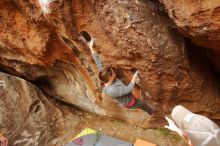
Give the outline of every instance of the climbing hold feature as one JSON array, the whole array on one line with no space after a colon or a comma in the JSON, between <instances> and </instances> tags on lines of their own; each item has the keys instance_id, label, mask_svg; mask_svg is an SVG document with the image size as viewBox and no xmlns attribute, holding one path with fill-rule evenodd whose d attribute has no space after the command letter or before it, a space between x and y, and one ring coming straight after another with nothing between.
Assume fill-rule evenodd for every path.
<instances>
[{"instance_id":1,"label":"climbing hold feature","mask_svg":"<svg viewBox=\"0 0 220 146\"><path fill-rule=\"evenodd\" d=\"M39 0L39 2L43 12L45 13L43 14L47 14L51 12L50 11L49 7L50 3L54 1L55 0Z\"/></svg>"},{"instance_id":2,"label":"climbing hold feature","mask_svg":"<svg viewBox=\"0 0 220 146\"><path fill-rule=\"evenodd\" d=\"M89 33L85 31L83 31L80 33L80 37L81 35L85 40L87 42L91 41L91 37Z\"/></svg>"},{"instance_id":3,"label":"climbing hold feature","mask_svg":"<svg viewBox=\"0 0 220 146\"><path fill-rule=\"evenodd\" d=\"M0 81L0 88L1 86L4 90L6 86L5 81L1 80Z\"/></svg>"}]
</instances>

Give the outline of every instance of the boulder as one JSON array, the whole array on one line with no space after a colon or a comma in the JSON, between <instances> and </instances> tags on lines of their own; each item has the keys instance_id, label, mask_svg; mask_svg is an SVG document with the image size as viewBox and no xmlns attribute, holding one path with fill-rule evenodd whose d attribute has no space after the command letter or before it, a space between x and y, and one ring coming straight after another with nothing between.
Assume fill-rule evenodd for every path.
<instances>
[{"instance_id":1,"label":"boulder","mask_svg":"<svg viewBox=\"0 0 220 146\"><path fill-rule=\"evenodd\" d=\"M200 1L186 0L174 1L176 0L160 0L160 1L164 6L169 16L175 23L179 31L187 37L191 39L193 43L199 46L206 48L209 56L209 58L216 68L220 71L220 64L218 60L220 56L220 5L220 1L214 1L204 0Z\"/></svg>"},{"instance_id":2,"label":"boulder","mask_svg":"<svg viewBox=\"0 0 220 146\"><path fill-rule=\"evenodd\" d=\"M120 118L138 126L147 127L164 126L164 115L169 114L174 106L180 104L190 109L191 111L203 114L213 119L220 120L219 111L220 111L219 102L218 81L214 71L210 69L205 53L194 46L179 33L162 8L159 2L153 1L138 0L132 1L125 0L121 1L114 0L94 1L73 1L69 0L65 1L53 1L48 5L50 10L45 13L37 1L9 1L5 0L0 2L0 13L1 17L0 26L0 69L5 72L22 78L36 85L46 94L51 97L63 102L97 114ZM77 39L78 35L81 31L86 31L96 38L95 47L99 54L105 66L111 66L115 68L118 76L123 82L128 83L132 76L132 70L138 69L140 73L141 87L147 96L142 100L158 110L154 116L150 116L141 110L134 111L127 109L119 104L111 98L104 96L99 92L100 88L97 76L98 72L87 47L84 43Z\"/></svg>"},{"instance_id":3,"label":"boulder","mask_svg":"<svg viewBox=\"0 0 220 146\"><path fill-rule=\"evenodd\" d=\"M9 145L18 146L35 146L39 145L43 146L56 145L60 145L65 144L68 135L71 135L72 131L69 129L75 127L79 124L80 120L79 116L74 114L67 110L58 108L50 97L44 95L44 93L35 86L28 82L20 78L0 72L0 79L3 84L1 84L0 89L0 128L1 130L9 140Z\"/></svg>"}]
</instances>

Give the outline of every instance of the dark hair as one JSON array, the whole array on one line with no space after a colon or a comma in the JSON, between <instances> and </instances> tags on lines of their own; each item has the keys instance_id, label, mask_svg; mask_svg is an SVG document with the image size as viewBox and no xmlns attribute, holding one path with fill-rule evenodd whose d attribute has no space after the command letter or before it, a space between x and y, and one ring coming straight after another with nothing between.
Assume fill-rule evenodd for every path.
<instances>
[{"instance_id":1,"label":"dark hair","mask_svg":"<svg viewBox=\"0 0 220 146\"><path fill-rule=\"evenodd\" d=\"M105 83L109 80L109 78L112 74L112 68L110 67L109 67L102 69L99 73L99 77L101 85L102 87L104 84Z\"/></svg>"}]
</instances>

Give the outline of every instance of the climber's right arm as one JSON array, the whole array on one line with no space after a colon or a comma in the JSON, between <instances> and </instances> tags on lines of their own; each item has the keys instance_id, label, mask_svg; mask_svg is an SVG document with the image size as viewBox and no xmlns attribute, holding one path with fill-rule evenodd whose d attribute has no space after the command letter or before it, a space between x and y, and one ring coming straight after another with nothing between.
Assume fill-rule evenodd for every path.
<instances>
[{"instance_id":1,"label":"climber's right arm","mask_svg":"<svg viewBox=\"0 0 220 146\"><path fill-rule=\"evenodd\" d=\"M93 47L95 40L94 38L91 38L91 41L88 43L87 44L92 54L92 56L94 60L99 71L101 71L103 69L103 65L100 58L99 57L96 52L93 48Z\"/></svg>"},{"instance_id":2,"label":"climber's right arm","mask_svg":"<svg viewBox=\"0 0 220 146\"><path fill-rule=\"evenodd\" d=\"M99 71L101 71L103 69L103 65L99 57L96 53L92 53L93 58Z\"/></svg>"}]
</instances>

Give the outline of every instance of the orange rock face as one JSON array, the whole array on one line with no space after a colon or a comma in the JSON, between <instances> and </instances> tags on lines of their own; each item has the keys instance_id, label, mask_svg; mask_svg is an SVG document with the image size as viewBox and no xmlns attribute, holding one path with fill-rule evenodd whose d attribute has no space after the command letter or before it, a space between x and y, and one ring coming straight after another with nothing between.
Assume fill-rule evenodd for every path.
<instances>
[{"instance_id":1,"label":"orange rock face","mask_svg":"<svg viewBox=\"0 0 220 146\"><path fill-rule=\"evenodd\" d=\"M172 0L160 0L161 3L163 3L168 13L170 18L174 21L178 28L184 35L188 37L197 45L207 48L209 56L210 59L217 69L220 70L220 64L218 60L220 56L220 1L218 0L211 0L213 1L205 0L200 1L188 0L178 0L180 1Z\"/></svg>"},{"instance_id":2,"label":"orange rock face","mask_svg":"<svg viewBox=\"0 0 220 146\"><path fill-rule=\"evenodd\" d=\"M126 0L122 1L113 0L95 1L83 1L79 0L55 1L50 4L50 13L44 14L38 2L26 1L21 0L12 2L4 1L0 2L0 19L0 67L1 71L21 77L33 83L43 90L45 94L69 104L75 105L85 110L99 114L120 118L142 127L152 127L164 124L164 115L169 113L175 105L180 104L195 112L207 115L211 118L218 120L220 119L219 110L220 112L219 101L218 82L214 72L211 70L205 54L182 37L177 31L170 20L163 11L159 3L148 1L130 1ZM79 41L77 37L82 30L88 32L96 38L95 48L99 53L102 60L105 66L112 66L116 69L118 77L126 83L128 83L132 76L132 70L137 69L140 71L141 87L148 96L142 100L148 103L157 109L156 115L150 116L140 110L135 111L124 108L111 98L102 96L99 91L99 85L97 76L98 72L92 59L89 51L86 45Z\"/></svg>"},{"instance_id":3,"label":"orange rock face","mask_svg":"<svg viewBox=\"0 0 220 146\"><path fill-rule=\"evenodd\" d=\"M67 139L66 135L73 135L72 130L70 130L70 127L77 127L80 123L80 117L76 114L64 108L57 108L57 105L49 100L48 96L45 96L37 87L22 79L9 75L0 72L0 80L5 82L5 87L0 86L0 123L1 132L3 132L9 141L9 145L15 145L19 146L30 145L35 145L46 146L51 145L55 146L63 145Z\"/></svg>"}]
</instances>

